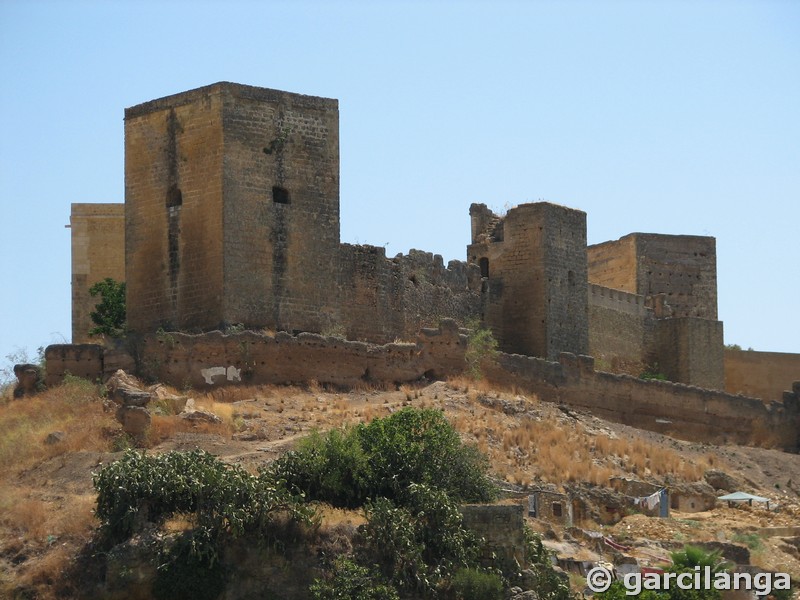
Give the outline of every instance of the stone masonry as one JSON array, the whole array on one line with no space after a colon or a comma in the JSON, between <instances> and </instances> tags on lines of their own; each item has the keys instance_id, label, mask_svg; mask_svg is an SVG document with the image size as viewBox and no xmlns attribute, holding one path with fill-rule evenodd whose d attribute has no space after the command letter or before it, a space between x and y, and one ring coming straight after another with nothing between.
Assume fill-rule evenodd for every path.
<instances>
[{"instance_id":1,"label":"stone masonry","mask_svg":"<svg viewBox=\"0 0 800 600\"><path fill-rule=\"evenodd\" d=\"M233 326L274 332L332 334L374 343L413 340L421 328L437 326L441 318L452 318L461 326L477 322L491 328L503 352L555 360L564 352L593 355L611 370L616 360L654 368L673 381L721 390L725 386L722 325L717 319L715 238L634 233L617 240L587 247L585 212L545 202L520 205L499 217L481 203L470 206L472 236L465 261L443 262L442 257L418 250L389 259L383 248L339 243L339 101L223 82L129 107L125 112L125 183L124 234L117 210L96 204L97 215L73 208L73 341L83 341L90 301L81 294L96 274L121 279L121 273L102 261L124 255L129 330L142 337L160 330L199 333ZM90 226L106 214L115 214L114 226L103 230Z\"/></svg>"}]
</instances>

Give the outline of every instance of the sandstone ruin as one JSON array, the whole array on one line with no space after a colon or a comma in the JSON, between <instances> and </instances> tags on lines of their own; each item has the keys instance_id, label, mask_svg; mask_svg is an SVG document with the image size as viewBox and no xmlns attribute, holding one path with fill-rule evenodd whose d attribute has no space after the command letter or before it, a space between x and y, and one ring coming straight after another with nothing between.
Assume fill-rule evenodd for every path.
<instances>
[{"instance_id":1,"label":"sandstone ruin","mask_svg":"<svg viewBox=\"0 0 800 600\"><path fill-rule=\"evenodd\" d=\"M381 247L340 243L338 101L224 82L137 105L125 111L125 204L72 205L73 261L73 343L88 342L88 315L95 301L87 292L91 284L107 276L126 280L129 330L139 341L136 368L177 384L318 380L339 383L375 379L396 381L451 372L464 357L459 327L476 321L491 329L503 353L492 376L556 393L559 398L641 426L681 429L685 435L723 437L744 441L763 429L781 447L797 446L798 385L784 394L800 376L800 355L786 355L779 369L766 369L771 359L754 352L747 363L724 351L722 322L718 320L715 238L635 233L614 241L587 247L585 212L546 202L519 205L500 217L481 204L471 205L471 239L464 261L444 262L441 256L416 250L389 259ZM48 347L48 379L55 381L63 371L100 376L132 361L131 353L80 345ZM650 383L594 370L621 371L620 364L653 369L672 383ZM207 333L232 326L283 333L234 339ZM761 376L757 387L741 387L751 371ZM756 394L771 404L722 392ZM443 317L456 323L437 330ZM352 341L332 340L331 333Z\"/></svg>"}]
</instances>

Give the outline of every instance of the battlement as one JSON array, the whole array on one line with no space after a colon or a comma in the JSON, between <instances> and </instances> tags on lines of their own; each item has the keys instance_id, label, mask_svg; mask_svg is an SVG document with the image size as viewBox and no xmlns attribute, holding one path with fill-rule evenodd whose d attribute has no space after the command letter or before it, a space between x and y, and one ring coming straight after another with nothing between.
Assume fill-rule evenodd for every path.
<instances>
[{"instance_id":1,"label":"battlement","mask_svg":"<svg viewBox=\"0 0 800 600\"><path fill-rule=\"evenodd\" d=\"M651 316L653 311L649 306L646 298L640 295L595 284L588 284L590 306L601 306L608 309L642 317Z\"/></svg>"},{"instance_id":2,"label":"battlement","mask_svg":"<svg viewBox=\"0 0 800 600\"><path fill-rule=\"evenodd\" d=\"M338 100L295 93L228 82L219 82L145 102L125 109L125 119L132 118L155 112L199 102L206 102L211 95L228 94L235 97L270 103L289 102L295 107L308 108L318 110L338 110Z\"/></svg>"}]
</instances>

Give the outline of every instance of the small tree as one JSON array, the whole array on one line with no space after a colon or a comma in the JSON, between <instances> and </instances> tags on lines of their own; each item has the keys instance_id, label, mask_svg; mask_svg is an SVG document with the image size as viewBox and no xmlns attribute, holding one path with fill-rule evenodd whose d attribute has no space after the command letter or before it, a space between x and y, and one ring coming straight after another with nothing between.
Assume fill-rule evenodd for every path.
<instances>
[{"instance_id":1,"label":"small tree","mask_svg":"<svg viewBox=\"0 0 800 600\"><path fill-rule=\"evenodd\" d=\"M118 282L111 278L106 278L91 286L89 292L92 297L100 296L101 300L95 307L95 311L91 312L90 316L95 326L89 331L89 335L107 335L113 337L120 337L125 333L126 319L126 283Z\"/></svg>"},{"instance_id":2,"label":"small tree","mask_svg":"<svg viewBox=\"0 0 800 600\"><path fill-rule=\"evenodd\" d=\"M497 353L498 344L491 330L485 327L478 320L474 320L467 324L470 331L467 342L467 348L465 354L465 359L468 373L473 379L478 380L482 379L481 362L485 359L493 359Z\"/></svg>"}]
</instances>

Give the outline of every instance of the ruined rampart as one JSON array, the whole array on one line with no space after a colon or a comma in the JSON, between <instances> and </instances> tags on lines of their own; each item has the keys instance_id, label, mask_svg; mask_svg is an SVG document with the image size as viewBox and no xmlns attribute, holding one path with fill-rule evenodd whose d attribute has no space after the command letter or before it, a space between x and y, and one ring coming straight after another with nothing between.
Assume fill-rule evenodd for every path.
<instances>
[{"instance_id":1,"label":"ruined rampart","mask_svg":"<svg viewBox=\"0 0 800 600\"><path fill-rule=\"evenodd\" d=\"M436 326L443 318L453 318L462 325L480 317L480 278L477 267L460 261L450 261L445 268L442 256L417 250L388 259L383 247L341 244L337 277L339 297L337 315L331 315L331 324L334 329L339 325L348 339L355 339L384 344L397 339L414 340L420 328Z\"/></svg>"},{"instance_id":2,"label":"ruined rampart","mask_svg":"<svg viewBox=\"0 0 800 600\"><path fill-rule=\"evenodd\" d=\"M282 332L273 336L249 332L227 335L217 332L195 335L168 333L146 335L137 345L139 375L181 387L189 385L200 389L218 385L303 383L313 380L323 384L351 386L363 383L398 383L455 375L463 372L467 338L454 321L448 319L437 329L422 329L416 343L371 344L306 333L295 336ZM613 421L687 440L717 443L753 444L795 450L800 430L800 382L794 382L793 391L785 394L782 402L770 402L681 384L642 380L632 377L595 371L592 357L563 353L558 363L532 357L500 353L494 362L485 361L482 369L491 382L535 393L543 401L563 403ZM48 385L56 383L66 371L96 380L108 372L101 347L60 345L47 348ZM119 364L118 350L113 352L113 364Z\"/></svg>"},{"instance_id":3,"label":"ruined rampart","mask_svg":"<svg viewBox=\"0 0 800 600\"><path fill-rule=\"evenodd\" d=\"M577 356L565 353L557 363L526 356L501 354L494 365L486 365L486 374L492 381L506 385L515 385L535 393L543 400L557 402L584 409L609 420L683 439L716 443L752 444L792 449L797 448L800 429L800 402L795 394L785 396L783 402L764 403L761 399L733 395L720 391L664 381L644 380L626 375L617 375L594 370L594 358L586 356ZM794 385L800 390L800 382Z\"/></svg>"}]
</instances>

